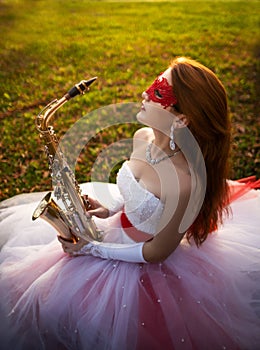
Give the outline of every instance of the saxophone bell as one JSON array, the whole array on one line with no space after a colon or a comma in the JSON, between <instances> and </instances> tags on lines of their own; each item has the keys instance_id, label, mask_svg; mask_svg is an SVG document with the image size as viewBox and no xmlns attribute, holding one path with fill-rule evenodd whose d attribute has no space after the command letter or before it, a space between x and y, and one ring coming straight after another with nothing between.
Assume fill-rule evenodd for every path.
<instances>
[{"instance_id":1,"label":"saxophone bell","mask_svg":"<svg viewBox=\"0 0 260 350\"><path fill-rule=\"evenodd\" d=\"M52 193L48 192L40 202L34 211L32 218L33 221L40 217L53 226L57 231L59 236L60 236L67 241L77 242L77 239L70 229L67 223L65 222L62 210L57 204L51 197Z\"/></svg>"}]
</instances>

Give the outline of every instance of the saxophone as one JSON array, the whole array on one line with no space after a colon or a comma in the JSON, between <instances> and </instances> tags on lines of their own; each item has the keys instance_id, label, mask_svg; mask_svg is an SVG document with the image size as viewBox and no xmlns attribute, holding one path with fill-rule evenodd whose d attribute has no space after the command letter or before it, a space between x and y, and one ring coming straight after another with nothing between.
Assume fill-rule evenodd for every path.
<instances>
[{"instance_id":1,"label":"saxophone","mask_svg":"<svg viewBox=\"0 0 260 350\"><path fill-rule=\"evenodd\" d=\"M81 195L81 190L76 180L73 172L70 168L62 151L58 146L59 143L52 126L48 124L56 111L72 98L89 90L89 86L98 78L96 77L87 80L83 80L77 84L71 89L61 99L56 99L48 104L38 115L36 119L36 127L45 145L45 151L48 157L49 167L54 185L54 192L48 192L41 201L33 213L32 220L35 220L40 217L53 226L57 231L59 236L68 241L75 242L80 238L90 241L96 240L101 242L102 238L102 231L97 228L92 217L85 208L85 204L87 204ZM52 194L58 201L62 201L63 208L54 201Z\"/></svg>"}]
</instances>

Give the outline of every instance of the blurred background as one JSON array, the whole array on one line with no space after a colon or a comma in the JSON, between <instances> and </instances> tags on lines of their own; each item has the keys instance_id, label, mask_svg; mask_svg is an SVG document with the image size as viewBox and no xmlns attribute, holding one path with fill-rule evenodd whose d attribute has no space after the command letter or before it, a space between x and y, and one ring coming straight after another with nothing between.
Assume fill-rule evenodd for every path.
<instances>
[{"instance_id":1,"label":"blurred background","mask_svg":"<svg viewBox=\"0 0 260 350\"><path fill-rule=\"evenodd\" d=\"M126 102L140 102L142 92L161 71L165 70L174 56L187 56L197 60L214 71L225 85L228 94L233 131L230 178L235 179L256 174L259 178L259 99L257 95L259 88L259 57L260 53L259 34L259 1L171 1L167 2L153 1L132 2L124 1L115 2L74 0L0 0L0 51L1 55L0 70L0 125L1 169L0 200L25 192L49 190L52 186L46 157L43 150L43 145L35 126L35 117L44 106L55 98L60 98L77 82L98 75L98 79L93 85L90 92L82 97L77 97L62 107L55 116L56 120L52 123L59 138L81 117L94 110L110 104ZM107 128L95 134L81 153L76 166L76 177L79 182L85 182L90 180L91 167L101 149L122 138L131 138L139 124L123 125ZM111 172L111 182L115 179L116 167Z\"/></svg>"}]
</instances>

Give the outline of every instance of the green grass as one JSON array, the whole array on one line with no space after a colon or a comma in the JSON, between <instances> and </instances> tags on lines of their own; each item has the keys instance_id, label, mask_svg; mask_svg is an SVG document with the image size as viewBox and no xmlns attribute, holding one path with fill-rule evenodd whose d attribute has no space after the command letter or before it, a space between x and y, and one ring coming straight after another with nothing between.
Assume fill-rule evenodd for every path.
<instances>
[{"instance_id":1,"label":"green grass","mask_svg":"<svg viewBox=\"0 0 260 350\"><path fill-rule=\"evenodd\" d=\"M97 75L99 78L88 95L76 98L58 112L54 128L59 137L77 120L83 115L97 108L114 103L139 101L142 92L153 80L156 75L166 68L173 57L181 55L188 56L198 60L215 71L226 87L229 96L230 112L233 121L232 170L230 177L237 178L255 174L259 176L259 106L257 97L259 66L259 5L258 1L146 2L113 2L74 0L67 1L49 0L2 0L0 4L1 56L0 70L1 176L0 198L3 199L22 192L45 190L51 188L47 162L39 136L34 124L35 117L43 106L53 99L60 97L78 81ZM125 137L130 137L135 129L133 124L130 128L122 126L117 130L112 128L96 136L82 155L77 166L77 178L79 182L88 181L90 177L91 166L103 144L110 143Z\"/></svg>"}]
</instances>

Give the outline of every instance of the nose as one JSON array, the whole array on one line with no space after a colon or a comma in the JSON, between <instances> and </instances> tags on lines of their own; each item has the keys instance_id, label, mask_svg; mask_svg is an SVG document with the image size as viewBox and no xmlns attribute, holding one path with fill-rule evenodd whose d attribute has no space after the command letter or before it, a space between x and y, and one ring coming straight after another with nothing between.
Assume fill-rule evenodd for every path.
<instances>
[{"instance_id":1,"label":"nose","mask_svg":"<svg viewBox=\"0 0 260 350\"><path fill-rule=\"evenodd\" d=\"M149 98L149 97L148 93L144 91L142 94L142 98L147 101L151 100Z\"/></svg>"}]
</instances>

